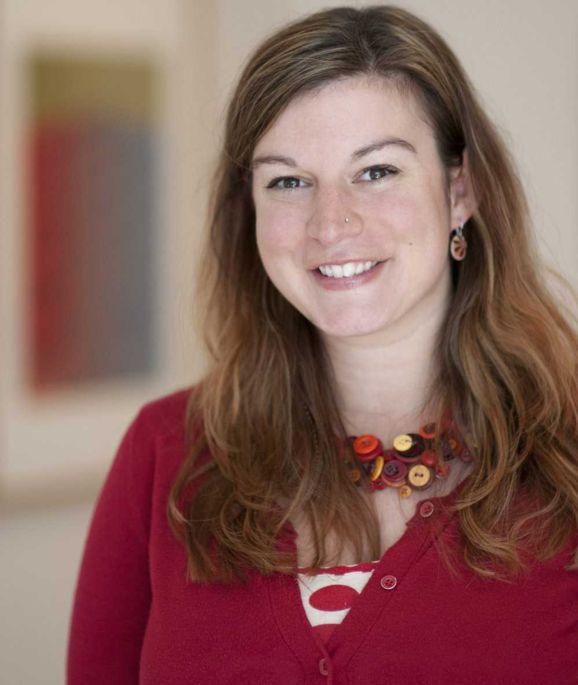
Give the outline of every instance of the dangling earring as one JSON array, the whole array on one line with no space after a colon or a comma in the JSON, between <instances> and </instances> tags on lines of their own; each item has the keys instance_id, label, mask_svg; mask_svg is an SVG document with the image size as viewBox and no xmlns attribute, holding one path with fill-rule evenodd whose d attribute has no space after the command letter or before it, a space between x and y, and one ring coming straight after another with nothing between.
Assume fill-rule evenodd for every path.
<instances>
[{"instance_id":1,"label":"dangling earring","mask_svg":"<svg viewBox=\"0 0 578 685\"><path fill-rule=\"evenodd\" d=\"M461 261L465 259L467 251L467 242L463 234L463 224L457 228L452 230L450 236L450 253L453 259L457 261Z\"/></svg>"}]
</instances>

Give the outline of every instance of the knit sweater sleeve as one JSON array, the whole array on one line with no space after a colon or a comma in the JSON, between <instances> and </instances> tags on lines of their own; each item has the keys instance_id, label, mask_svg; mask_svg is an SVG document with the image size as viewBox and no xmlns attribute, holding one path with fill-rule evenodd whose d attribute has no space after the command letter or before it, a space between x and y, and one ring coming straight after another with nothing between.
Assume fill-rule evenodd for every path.
<instances>
[{"instance_id":1,"label":"knit sweater sleeve","mask_svg":"<svg viewBox=\"0 0 578 685\"><path fill-rule=\"evenodd\" d=\"M67 672L69 685L116 684L130 685L139 681L139 660L151 602L148 551L155 452L152 434L148 429L146 412L141 410L125 433L97 502L86 542L77 585L72 615L68 652Z\"/></svg>"}]
</instances>

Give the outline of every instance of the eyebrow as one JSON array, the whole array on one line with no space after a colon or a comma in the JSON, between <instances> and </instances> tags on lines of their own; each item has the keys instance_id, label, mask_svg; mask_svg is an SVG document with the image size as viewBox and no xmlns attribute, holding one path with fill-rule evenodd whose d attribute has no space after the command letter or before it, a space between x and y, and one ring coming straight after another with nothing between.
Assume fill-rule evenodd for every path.
<instances>
[{"instance_id":1,"label":"eyebrow","mask_svg":"<svg viewBox=\"0 0 578 685\"><path fill-rule=\"evenodd\" d=\"M351 159L355 161L373 152L378 151L388 146L399 146L417 155L415 147L410 143L403 139L395 137L389 137L384 139L374 142L360 148L352 153ZM281 164L291 167L298 167L297 163L293 158L277 155L265 155L254 158L251 163L251 169L254 169L263 164Z\"/></svg>"}]
</instances>

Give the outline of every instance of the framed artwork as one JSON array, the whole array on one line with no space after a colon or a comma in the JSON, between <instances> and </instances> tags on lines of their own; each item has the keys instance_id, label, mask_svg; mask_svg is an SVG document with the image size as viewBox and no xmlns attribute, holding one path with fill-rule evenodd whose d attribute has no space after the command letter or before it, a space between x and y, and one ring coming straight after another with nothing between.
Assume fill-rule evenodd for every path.
<instances>
[{"instance_id":1,"label":"framed artwork","mask_svg":"<svg viewBox=\"0 0 578 685\"><path fill-rule=\"evenodd\" d=\"M80 386L112 378L117 379L150 373L158 362L154 341L155 286L158 280L153 256L156 225L155 188L158 137L154 117L154 75L150 64L146 63L36 55L30 61L31 115L29 134L29 199L27 289L30 296L27 326L27 380L34 393L49 393L65 386Z\"/></svg>"},{"instance_id":2,"label":"framed artwork","mask_svg":"<svg viewBox=\"0 0 578 685\"><path fill-rule=\"evenodd\" d=\"M162 71L151 54L63 51L52 49L31 49L20 62L20 118L14 108L14 141L4 134L7 153L3 169L12 168L11 182L5 190L4 223L8 228L0 258L0 304L3 320L2 353L3 374L0 383L0 504L24 506L61 501L87 493L93 496L135 409L170 384L171 364L165 332L174 325L174 311L162 302L172 290L164 258L174 237L162 175L166 168L167 143L163 138Z\"/></svg>"}]
</instances>

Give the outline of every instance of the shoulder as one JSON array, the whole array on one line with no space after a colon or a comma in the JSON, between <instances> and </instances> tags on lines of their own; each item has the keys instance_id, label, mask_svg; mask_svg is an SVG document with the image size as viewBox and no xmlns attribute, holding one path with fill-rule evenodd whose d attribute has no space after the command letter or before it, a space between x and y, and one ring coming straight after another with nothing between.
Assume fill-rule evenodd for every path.
<instances>
[{"instance_id":1,"label":"shoulder","mask_svg":"<svg viewBox=\"0 0 578 685\"><path fill-rule=\"evenodd\" d=\"M186 425L188 400L194 387L187 387L143 403L128 426L120 442L99 499L99 508L106 512L124 510L133 531L144 540L148 539L152 506L155 500L162 502L186 456Z\"/></svg>"},{"instance_id":2,"label":"shoulder","mask_svg":"<svg viewBox=\"0 0 578 685\"><path fill-rule=\"evenodd\" d=\"M187 410L189 399L196 386L189 386L164 395L144 403L140 408L132 424L137 424L142 432L158 439L183 436L186 424Z\"/></svg>"},{"instance_id":3,"label":"shoulder","mask_svg":"<svg viewBox=\"0 0 578 685\"><path fill-rule=\"evenodd\" d=\"M187 408L190 395L194 390L194 386L177 390L143 403L128 426L119 446L110 474L122 475L132 490L138 492L141 488L150 489L153 480L165 473L175 473L185 457L186 451L186 436Z\"/></svg>"}]
</instances>

